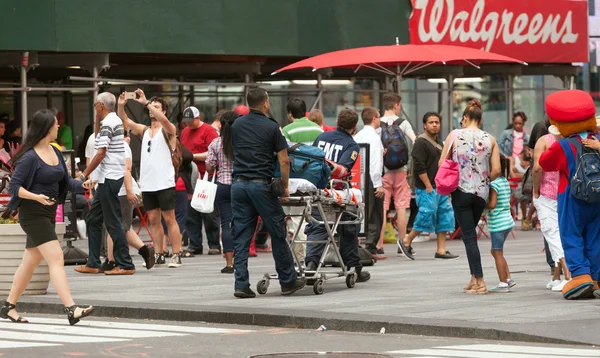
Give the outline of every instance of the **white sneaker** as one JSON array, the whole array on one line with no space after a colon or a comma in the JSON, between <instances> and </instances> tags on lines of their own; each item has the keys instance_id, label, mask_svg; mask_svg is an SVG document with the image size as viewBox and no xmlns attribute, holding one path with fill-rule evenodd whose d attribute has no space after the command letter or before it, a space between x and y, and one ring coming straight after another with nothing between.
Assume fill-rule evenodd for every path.
<instances>
[{"instance_id":1,"label":"white sneaker","mask_svg":"<svg viewBox=\"0 0 600 358\"><path fill-rule=\"evenodd\" d=\"M170 261L168 265L168 268L177 268L181 266L182 265L181 260L180 254L173 254Z\"/></svg>"},{"instance_id":2,"label":"white sneaker","mask_svg":"<svg viewBox=\"0 0 600 358\"><path fill-rule=\"evenodd\" d=\"M562 290L564 287L569 281L568 280L564 280L557 285L553 287L552 286L552 291L555 292L562 292Z\"/></svg>"},{"instance_id":3,"label":"white sneaker","mask_svg":"<svg viewBox=\"0 0 600 358\"><path fill-rule=\"evenodd\" d=\"M554 287L562 283L562 281L560 280L552 280L546 285L546 289L550 290Z\"/></svg>"}]
</instances>

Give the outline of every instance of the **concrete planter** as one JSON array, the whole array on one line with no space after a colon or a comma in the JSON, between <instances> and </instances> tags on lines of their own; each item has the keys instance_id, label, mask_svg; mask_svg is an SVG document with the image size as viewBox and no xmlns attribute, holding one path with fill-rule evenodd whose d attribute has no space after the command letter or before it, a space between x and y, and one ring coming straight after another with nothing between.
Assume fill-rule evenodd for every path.
<instances>
[{"instance_id":1,"label":"concrete planter","mask_svg":"<svg viewBox=\"0 0 600 358\"><path fill-rule=\"evenodd\" d=\"M7 296L10 291L14 275L21 262L26 243L26 235L19 224L0 224L0 296ZM34 272L32 279L25 291L23 295L39 295L46 294L50 279L49 274L49 268L44 259ZM60 243L66 231L66 225L63 223L56 223L56 233Z\"/></svg>"}]
</instances>

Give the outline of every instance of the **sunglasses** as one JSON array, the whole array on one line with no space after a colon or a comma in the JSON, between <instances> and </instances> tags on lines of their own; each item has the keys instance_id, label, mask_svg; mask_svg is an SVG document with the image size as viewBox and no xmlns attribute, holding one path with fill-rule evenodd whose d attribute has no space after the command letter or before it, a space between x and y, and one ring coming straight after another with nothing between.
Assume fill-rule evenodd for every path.
<instances>
[{"instance_id":1,"label":"sunglasses","mask_svg":"<svg viewBox=\"0 0 600 358\"><path fill-rule=\"evenodd\" d=\"M151 149L151 140L149 140L148 144L148 148L147 152L150 153Z\"/></svg>"}]
</instances>

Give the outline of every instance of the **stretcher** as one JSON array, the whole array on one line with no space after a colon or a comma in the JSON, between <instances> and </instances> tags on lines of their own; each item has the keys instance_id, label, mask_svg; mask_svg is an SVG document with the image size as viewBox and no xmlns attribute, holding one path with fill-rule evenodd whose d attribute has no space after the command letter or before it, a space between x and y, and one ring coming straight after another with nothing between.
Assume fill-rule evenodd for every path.
<instances>
[{"instance_id":1,"label":"stretcher","mask_svg":"<svg viewBox=\"0 0 600 358\"><path fill-rule=\"evenodd\" d=\"M345 278L347 288L353 288L356 284L357 274L353 268L348 269L343 261L338 244L335 239L335 234L339 225L356 225L362 223L364 214L361 191L350 187L348 182L339 180L332 180L329 188L337 188L319 190L308 181L301 179L290 179L289 187L290 193L290 198L281 198L280 202L287 218L301 217L300 228L304 222L311 222L325 227L328 236L323 240L299 240L297 231L288 241L298 277L306 278L308 284L313 286L313 292L317 295L323 294L325 281L335 278ZM291 248L293 244L326 244L322 253L316 271L307 271ZM257 293L262 294L267 293L270 281L279 277L275 274L266 273L257 284ZM332 250L340 265L334 268L324 267L325 256ZM314 211L320 214L320 220L312 215ZM341 220L344 214L345 219Z\"/></svg>"}]
</instances>

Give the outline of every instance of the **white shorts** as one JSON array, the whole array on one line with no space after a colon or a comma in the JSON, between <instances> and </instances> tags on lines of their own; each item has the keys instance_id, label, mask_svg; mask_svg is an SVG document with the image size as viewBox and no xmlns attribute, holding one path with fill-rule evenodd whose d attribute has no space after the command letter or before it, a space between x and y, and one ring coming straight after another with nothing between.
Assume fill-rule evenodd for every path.
<instances>
[{"instance_id":1,"label":"white shorts","mask_svg":"<svg viewBox=\"0 0 600 358\"><path fill-rule=\"evenodd\" d=\"M564 252L561 241L558 220L557 201L540 195L540 197L536 199L534 198L533 202L536 207L541 226L541 230L548 244L552 258L556 263L562 258L564 258Z\"/></svg>"}]
</instances>

